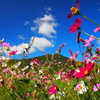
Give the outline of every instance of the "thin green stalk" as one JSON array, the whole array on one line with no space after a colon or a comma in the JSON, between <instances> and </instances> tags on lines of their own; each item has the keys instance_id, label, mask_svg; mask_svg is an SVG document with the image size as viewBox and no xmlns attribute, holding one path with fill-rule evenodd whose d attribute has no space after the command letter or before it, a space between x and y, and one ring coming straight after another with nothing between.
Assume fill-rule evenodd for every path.
<instances>
[{"instance_id":1,"label":"thin green stalk","mask_svg":"<svg viewBox=\"0 0 100 100\"><path fill-rule=\"evenodd\" d=\"M100 40L100 38L98 38L94 36L89 34L83 30L81 30L82 32L89 36L92 36L97 39Z\"/></svg>"},{"instance_id":2,"label":"thin green stalk","mask_svg":"<svg viewBox=\"0 0 100 100\"><path fill-rule=\"evenodd\" d=\"M83 56L83 55L80 45L78 44L82 57L82 61L84 59Z\"/></svg>"},{"instance_id":3,"label":"thin green stalk","mask_svg":"<svg viewBox=\"0 0 100 100\"><path fill-rule=\"evenodd\" d=\"M100 26L100 25L95 22L89 18L79 13L79 15L85 18L93 23L98 26Z\"/></svg>"},{"instance_id":4,"label":"thin green stalk","mask_svg":"<svg viewBox=\"0 0 100 100\"><path fill-rule=\"evenodd\" d=\"M91 100L93 100L91 96L91 95L87 89L87 94L90 99ZM83 78L84 84L86 89L86 87L85 78Z\"/></svg>"},{"instance_id":5,"label":"thin green stalk","mask_svg":"<svg viewBox=\"0 0 100 100\"><path fill-rule=\"evenodd\" d=\"M10 93L4 84L4 87L12 98L14 100L16 100Z\"/></svg>"}]
</instances>

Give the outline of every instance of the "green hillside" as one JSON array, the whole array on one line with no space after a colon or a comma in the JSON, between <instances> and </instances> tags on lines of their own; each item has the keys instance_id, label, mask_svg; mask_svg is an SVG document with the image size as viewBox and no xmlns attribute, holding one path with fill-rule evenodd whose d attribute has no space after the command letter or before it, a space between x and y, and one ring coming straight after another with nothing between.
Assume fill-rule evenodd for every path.
<instances>
[{"instance_id":1,"label":"green hillside","mask_svg":"<svg viewBox=\"0 0 100 100\"><path fill-rule=\"evenodd\" d=\"M31 58L28 59L24 58L20 60L16 59L14 59L9 63L15 63L19 61L21 61L22 62L20 66L20 68L22 68L28 65L30 65L30 61L31 63L32 59L36 59L40 60L41 64L40 62L41 65L45 63L46 62L52 62L50 61L57 63L62 62L62 64L65 64L68 59L68 58L62 55L58 54L54 54L54 59L52 61L52 55L48 55L48 56L45 55ZM67 64L70 65L70 62Z\"/></svg>"},{"instance_id":2,"label":"green hillside","mask_svg":"<svg viewBox=\"0 0 100 100\"><path fill-rule=\"evenodd\" d=\"M54 54L54 60L52 60L52 55L48 55L46 58L46 55L32 58L26 60L31 61L31 59L36 59L40 60L42 64L45 62L53 61L56 60L56 62L62 62L64 65L68 59L68 58L62 55L58 54Z\"/></svg>"}]
</instances>

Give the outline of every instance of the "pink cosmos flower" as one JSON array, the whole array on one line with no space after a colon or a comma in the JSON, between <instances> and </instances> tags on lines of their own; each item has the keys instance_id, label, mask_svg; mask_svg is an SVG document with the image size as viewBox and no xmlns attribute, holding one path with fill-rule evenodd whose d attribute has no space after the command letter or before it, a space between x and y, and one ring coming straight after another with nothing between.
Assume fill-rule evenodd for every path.
<instances>
[{"instance_id":1,"label":"pink cosmos flower","mask_svg":"<svg viewBox=\"0 0 100 100\"><path fill-rule=\"evenodd\" d=\"M52 88L51 86L48 92L51 93L49 95L55 94L59 89L58 88L53 82L52 84Z\"/></svg>"},{"instance_id":2,"label":"pink cosmos flower","mask_svg":"<svg viewBox=\"0 0 100 100\"><path fill-rule=\"evenodd\" d=\"M90 76L88 76L85 78L89 81L92 79L94 79Z\"/></svg>"},{"instance_id":3,"label":"pink cosmos flower","mask_svg":"<svg viewBox=\"0 0 100 100\"><path fill-rule=\"evenodd\" d=\"M93 89L94 91L98 91L100 88L100 83L99 83L95 85L94 85Z\"/></svg>"},{"instance_id":4,"label":"pink cosmos flower","mask_svg":"<svg viewBox=\"0 0 100 100\"><path fill-rule=\"evenodd\" d=\"M7 73L9 70L9 68L7 68L3 70L2 73Z\"/></svg>"},{"instance_id":5,"label":"pink cosmos flower","mask_svg":"<svg viewBox=\"0 0 100 100\"><path fill-rule=\"evenodd\" d=\"M88 75L88 73L89 75L92 70L94 65L94 64L91 63L93 62L89 62L84 66L86 67L81 67L77 70L79 71L76 71L75 76L77 78L82 78Z\"/></svg>"},{"instance_id":6,"label":"pink cosmos flower","mask_svg":"<svg viewBox=\"0 0 100 100\"><path fill-rule=\"evenodd\" d=\"M0 44L5 47L10 47L10 44L5 42L1 43Z\"/></svg>"},{"instance_id":7,"label":"pink cosmos flower","mask_svg":"<svg viewBox=\"0 0 100 100\"><path fill-rule=\"evenodd\" d=\"M96 32L100 31L100 27L98 27L93 31Z\"/></svg>"},{"instance_id":8,"label":"pink cosmos flower","mask_svg":"<svg viewBox=\"0 0 100 100\"><path fill-rule=\"evenodd\" d=\"M89 46L95 38L96 37L92 36L90 38L85 40L85 45L82 46L84 47Z\"/></svg>"},{"instance_id":9,"label":"pink cosmos flower","mask_svg":"<svg viewBox=\"0 0 100 100\"><path fill-rule=\"evenodd\" d=\"M100 54L100 48L96 48L95 52L98 54Z\"/></svg>"},{"instance_id":10,"label":"pink cosmos flower","mask_svg":"<svg viewBox=\"0 0 100 100\"><path fill-rule=\"evenodd\" d=\"M69 19L74 15L80 14L79 13L79 0L76 0L76 7L71 7L71 9L69 10L73 11L69 14L68 14L67 18Z\"/></svg>"},{"instance_id":11,"label":"pink cosmos flower","mask_svg":"<svg viewBox=\"0 0 100 100\"><path fill-rule=\"evenodd\" d=\"M30 95L30 93L27 93L26 96L27 99Z\"/></svg>"},{"instance_id":12,"label":"pink cosmos flower","mask_svg":"<svg viewBox=\"0 0 100 100\"><path fill-rule=\"evenodd\" d=\"M78 54L78 50L77 52L74 53L76 54L72 54L71 58L70 56L71 61L75 60Z\"/></svg>"},{"instance_id":13,"label":"pink cosmos flower","mask_svg":"<svg viewBox=\"0 0 100 100\"><path fill-rule=\"evenodd\" d=\"M69 33L77 32L75 31L79 30L82 23L82 19L78 18L76 19L75 20L75 24L72 25L70 29L67 30L72 32Z\"/></svg>"},{"instance_id":14,"label":"pink cosmos flower","mask_svg":"<svg viewBox=\"0 0 100 100\"><path fill-rule=\"evenodd\" d=\"M37 65L40 64L40 60L36 59L32 59L32 62L31 60L30 65L37 64Z\"/></svg>"},{"instance_id":15,"label":"pink cosmos flower","mask_svg":"<svg viewBox=\"0 0 100 100\"><path fill-rule=\"evenodd\" d=\"M100 54L99 54L97 55L96 55L89 60L97 60L100 56Z\"/></svg>"},{"instance_id":16,"label":"pink cosmos flower","mask_svg":"<svg viewBox=\"0 0 100 100\"><path fill-rule=\"evenodd\" d=\"M16 51L12 51L10 54L9 52L10 56L11 56L15 54L16 54L17 50Z\"/></svg>"}]
</instances>

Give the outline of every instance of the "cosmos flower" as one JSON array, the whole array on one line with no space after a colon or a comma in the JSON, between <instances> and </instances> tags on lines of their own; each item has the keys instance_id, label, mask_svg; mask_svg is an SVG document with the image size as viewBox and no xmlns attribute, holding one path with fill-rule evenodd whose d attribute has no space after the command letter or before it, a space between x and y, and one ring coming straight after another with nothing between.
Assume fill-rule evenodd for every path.
<instances>
[{"instance_id":1,"label":"cosmos flower","mask_svg":"<svg viewBox=\"0 0 100 100\"><path fill-rule=\"evenodd\" d=\"M72 70L68 73L68 74L66 78L70 78L75 75L75 69L74 69Z\"/></svg>"},{"instance_id":2,"label":"cosmos flower","mask_svg":"<svg viewBox=\"0 0 100 100\"><path fill-rule=\"evenodd\" d=\"M80 83L75 86L74 91L77 91L78 94L84 94L82 93L87 92L87 88L84 83L84 81L81 81Z\"/></svg>"},{"instance_id":3,"label":"cosmos flower","mask_svg":"<svg viewBox=\"0 0 100 100\"><path fill-rule=\"evenodd\" d=\"M15 68L18 68L20 66L21 62L20 60L19 62L12 66Z\"/></svg>"},{"instance_id":4,"label":"cosmos flower","mask_svg":"<svg viewBox=\"0 0 100 100\"><path fill-rule=\"evenodd\" d=\"M36 65L40 64L40 61L37 59L32 59L32 62L31 60L30 65L32 65L36 64Z\"/></svg>"},{"instance_id":5,"label":"cosmos flower","mask_svg":"<svg viewBox=\"0 0 100 100\"><path fill-rule=\"evenodd\" d=\"M75 77L78 78L82 78L88 75L88 73L89 75L92 70L94 65L93 63L89 61L86 65L85 63L85 67L81 67L77 69L79 70L76 70Z\"/></svg>"},{"instance_id":6,"label":"cosmos flower","mask_svg":"<svg viewBox=\"0 0 100 100\"><path fill-rule=\"evenodd\" d=\"M26 43L22 43L20 46L25 49L29 47L30 46Z\"/></svg>"},{"instance_id":7,"label":"cosmos flower","mask_svg":"<svg viewBox=\"0 0 100 100\"><path fill-rule=\"evenodd\" d=\"M76 0L76 7L71 7L71 9L69 10L73 11L69 14L68 14L67 18L69 19L74 15L78 15L79 13L79 0Z\"/></svg>"},{"instance_id":8,"label":"cosmos flower","mask_svg":"<svg viewBox=\"0 0 100 100\"><path fill-rule=\"evenodd\" d=\"M0 39L0 43L2 43L4 41L4 37L1 41Z\"/></svg>"},{"instance_id":9,"label":"cosmos flower","mask_svg":"<svg viewBox=\"0 0 100 100\"><path fill-rule=\"evenodd\" d=\"M100 48L96 48L95 52L98 54L100 54Z\"/></svg>"},{"instance_id":10,"label":"cosmos flower","mask_svg":"<svg viewBox=\"0 0 100 100\"><path fill-rule=\"evenodd\" d=\"M5 42L2 43L1 44L0 42L1 46L6 47L10 47L10 44Z\"/></svg>"},{"instance_id":11,"label":"cosmos flower","mask_svg":"<svg viewBox=\"0 0 100 100\"><path fill-rule=\"evenodd\" d=\"M72 54L71 58L70 56L71 61L75 60L78 54L78 50L77 52L74 53L76 54Z\"/></svg>"},{"instance_id":12,"label":"cosmos flower","mask_svg":"<svg viewBox=\"0 0 100 100\"><path fill-rule=\"evenodd\" d=\"M98 27L93 31L96 32L100 31L100 27Z\"/></svg>"},{"instance_id":13,"label":"cosmos flower","mask_svg":"<svg viewBox=\"0 0 100 100\"><path fill-rule=\"evenodd\" d=\"M80 30L80 27L82 23L82 19L78 18L76 19L75 20L75 24L72 25L70 29L67 30L72 32L69 33L77 32L75 31Z\"/></svg>"},{"instance_id":14,"label":"cosmos flower","mask_svg":"<svg viewBox=\"0 0 100 100\"><path fill-rule=\"evenodd\" d=\"M94 91L98 91L100 88L100 83L99 83L95 85L94 85L93 89Z\"/></svg>"},{"instance_id":15,"label":"cosmos flower","mask_svg":"<svg viewBox=\"0 0 100 100\"><path fill-rule=\"evenodd\" d=\"M85 41L85 45L82 46L84 47L89 46L95 38L96 37L92 36L88 39L84 40Z\"/></svg>"},{"instance_id":16,"label":"cosmos flower","mask_svg":"<svg viewBox=\"0 0 100 100\"><path fill-rule=\"evenodd\" d=\"M9 70L9 68L7 68L3 70L2 73L7 73Z\"/></svg>"},{"instance_id":17,"label":"cosmos flower","mask_svg":"<svg viewBox=\"0 0 100 100\"><path fill-rule=\"evenodd\" d=\"M58 88L53 82L52 84L52 88L51 86L48 92L51 93L49 95L55 94L59 89Z\"/></svg>"},{"instance_id":18,"label":"cosmos flower","mask_svg":"<svg viewBox=\"0 0 100 100\"><path fill-rule=\"evenodd\" d=\"M12 51L11 53L8 54L11 56L16 54L17 50L16 51Z\"/></svg>"},{"instance_id":19,"label":"cosmos flower","mask_svg":"<svg viewBox=\"0 0 100 100\"><path fill-rule=\"evenodd\" d=\"M24 71L27 70L29 67L30 66L26 66L20 70Z\"/></svg>"},{"instance_id":20,"label":"cosmos flower","mask_svg":"<svg viewBox=\"0 0 100 100\"><path fill-rule=\"evenodd\" d=\"M27 99L30 95L30 93L27 93L26 96Z\"/></svg>"}]
</instances>

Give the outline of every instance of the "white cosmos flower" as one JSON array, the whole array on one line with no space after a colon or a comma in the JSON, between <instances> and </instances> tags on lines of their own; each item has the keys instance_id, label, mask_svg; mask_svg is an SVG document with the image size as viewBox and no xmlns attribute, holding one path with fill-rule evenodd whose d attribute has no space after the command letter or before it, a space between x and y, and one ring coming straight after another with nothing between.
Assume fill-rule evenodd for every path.
<instances>
[{"instance_id":1,"label":"white cosmos flower","mask_svg":"<svg viewBox=\"0 0 100 100\"><path fill-rule=\"evenodd\" d=\"M28 48L30 46L26 43L22 43L20 46L23 48Z\"/></svg>"},{"instance_id":2,"label":"white cosmos flower","mask_svg":"<svg viewBox=\"0 0 100 100\"><path fill-rule=\"evenodd\" d=\"M20 67L21 61L20 61L14 65L14 68L18 68L19 65Z\"/></svg>"},{"instance_id":3,"label":"white cosmos flower","mask_svg":"<svg viewBox=\"0 0 100 100\"><path fill-rule=\"evenodd\" d=\"M20 70L24 71L29 68L29 66L26 66Z\"/></svg>"},{"instance_id":4,"label":"white cosmos flower","mask_svg":"<svg viewBox=\"0 0 100 100\"><path fill-rule=\"evenodd\" d=\"M85 91L86 93L88 88L85 86L84 81L81 81L79 84L78 83L74 89L75 92L76 90L78 94L83 94Z\"/></svg>"}]
</instances>

